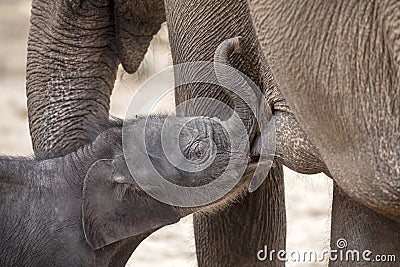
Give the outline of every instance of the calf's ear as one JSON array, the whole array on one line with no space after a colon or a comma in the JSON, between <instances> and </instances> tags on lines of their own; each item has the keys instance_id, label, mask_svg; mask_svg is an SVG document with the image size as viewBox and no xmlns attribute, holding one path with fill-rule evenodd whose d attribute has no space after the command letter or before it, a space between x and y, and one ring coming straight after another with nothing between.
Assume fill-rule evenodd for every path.
<instances>
[{"instance_id":1,"label":"calf's ear","mask_svg":"<svg viewBox=\"0 0 400 267\"><path fill-rule=\"evenodd\" d=\"M147 195L136 184L129 174L125 161L117 158L113 160L100 160L93 164L86 174L83 191L82 214L82 218L83 228L86 240L93 250L101 248L107 245L123 239L141 234L151 230L154 230L166 225L178 222L180 218L179 214L176 208L160 202Z\"/></svg>"}]
</instances>

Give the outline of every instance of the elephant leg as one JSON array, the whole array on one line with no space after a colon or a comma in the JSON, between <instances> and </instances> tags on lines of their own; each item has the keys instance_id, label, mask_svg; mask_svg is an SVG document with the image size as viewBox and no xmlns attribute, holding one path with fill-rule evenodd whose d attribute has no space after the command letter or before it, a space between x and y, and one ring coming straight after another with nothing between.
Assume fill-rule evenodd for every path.
<instances>
[{"instance_id":1,"label":"elephant leg","mask_svg":"<svg viewBox=\"0 0 400 267\"><path fill-rule=\"evenodd\" d=\"M121 62L127 72L134 73L142 61L152 38L160 28L165 19L165 8L162 0L133 1L117 0L113 1L107 0L90 1L72 0L33 0L32 5L31 25L28 43L27 84L28 111L30 130L35 154L50 157L68 154L89 141L90 128L98 121L108 121L110 96L114 85L118 64ZM127 239L96 251L96 258L105 265L116 266L124 266L135 247L135 239ZM88 245L87 250L91 251Z\"/></svg>"},{"instance_id":2,"label":"elephant leg","mask_svg":"<svg viewBox=\"0 0 400 267\"><path fill-rule=\"evenodd\" d=\"M217 266L283 266L285 263L274 257L272 261L268 259L262 261L258 259L257 255L259 251L267 247L270 252L273 249L277 251L285 249L286 219L284 197L284 192L283 173L282 166L274 165L265 181L257 191L246 195L243 199L239 199L237 203L215 213L199 213L194 215L194 229L196 240L196 249L198 260L198 265L210 267Z\"/></svg>"},{"instance_id":3,"label":"elephant leg","mask_svg":"<svg viewBox=\"0 0 400 267\"><path fill-rule=\"evenodd\" d=\"M398 266L400 257L400 224L397 223L369 209L348 197L335 182L333 195L332 212L331 249L346 252L346 250L357 250L360 254L360 262L354 261L349 261L331 260L329 266L333 267L340 266L378 266L377 261L366 261L362 259L362 253L367 250L373 252L366 256L374 260L375 255L395 255L397 262L390 262L382 263L382 266ZM342 239L347 240L347 246L343 247Z\"/></svg>"},{"instance_id":4,"label":"elephant leg","mask_svg":"<svg viewBox=\"0 0 400 267\"><path fill-rule=\"evenodd\" d=\"M243 199L216 213L199 213L194 216L194 222L196 245L199 266L253 266L258 265L265 266L266 262L257 261L257 252L266 245L275 249L283 249L285 245L285 214L282 166L275 167L262 187ZM215 49L225 40L237 36L242 36L241 48L244 52L230 57L230 64L244 73L263 89L261 81L261 63L258 43L251 21L246 1L242 0L229 0L225 1L215 0L204 1L194 0L190 4L177 0L166 0L165 4L173 62L177 64L194 61L213 61ZM219 100L224 103L231 104L230 98L225 94L223 89L211 84L202 84L196 83L175 88L175 101L178 106L188 100L200 97L208 97ZM192 104L180 106L177 110L177 114L186 116L201 115L212 117L218 117L223 120L229 118L230 114L217 110L213 106L197 104L195 100ZM283 266L284 263L271 262L272 266Z\"/></svg>"},{"instance_id":5,"label":"elephant leg","mask_svg":"<svg viewBox=\"0 0 400 267\"><path fill-rule=\"evenodd\" d=\"M29 32L27 70L27 93L29 124L34 150L36 155L46 154L46 157L63 155L75 150L89 141L89 130L95 121L107 121L109 117L109 104L119 61L128 72L134 72L142 60L153 36L160 28L162 23L165 19L165 12L162 0L137 1L116 1L102 0L98 1L62 0L53 1L49 0L34 0L32 4L31 27Z\"/></svg>"}]
</instances>

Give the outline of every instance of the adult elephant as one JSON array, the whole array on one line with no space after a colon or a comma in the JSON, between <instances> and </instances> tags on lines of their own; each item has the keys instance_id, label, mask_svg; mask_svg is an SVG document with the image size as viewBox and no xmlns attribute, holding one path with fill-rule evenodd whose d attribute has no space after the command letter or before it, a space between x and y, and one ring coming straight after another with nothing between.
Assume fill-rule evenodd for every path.
<instances>
[{"instance_id":1,"label":"adult elephant","mask_svg":"<svg viewBox=\"0 0 400 267\"><path fill-rule=\"evenodd\" d=\"M325 166L320 164L318 153L307 153L315 150L302 131L276 87L268 66L260 55L260 49L245 0L218 1L214 0L203 1L195 0L189 3L173 0L153 1L63 0L52 1L34 0L32 6L31 30L29 35L27 77L27 90L30 127L35 153L55 156L67 154L89 141L87 132L94 120L108 119L109 101L119 62L130 73L135 72L141 61L153 36L158 30L162 22L166 20L169 28L172 55L175 64L189 61L212 60L215 49L224 40L238 35L242 36L242 48L244 53L232 57L230 63L246 74L264 91L281 127L282 131L277 133L278 143L287 144L280 153L290 153L297 156L292 168L300 166L299 172L312 173L326 170ZM266 266L256 258L257 251L265 246L277 250L285 248L285 216L282 166L275 164L267 180L260 189L218 213L208 214L196 214L194 221L199 266ZM192 98L202 96L213 97L231 105L230 99L221 88L210 85L199 84L176 88L176 104ZM103 248L113 257L110 262L122 263L132 252L135 245L128 240ZM187 105L177 111L181 115L192 115L225 116L217 110L198 105ZM303 147L289 145L303 139ZM246 124L253 124L254 120L250 112ZM283 262L269 262L271 266L283 266Z\"/></svg>"},{"instance_id":2,"label":"adult elephant","mask_svg":"<svg viewBox=\"0 0 400 267\"><path fill-rule=\"evenodd\" d=\"M213 61L214 52L225 39L235 36L241 36L241 55L230 56L230 64L249 76L259 87L263 92L276 118L277 130L276 136L279 146L277 158L285 154L292 154L292 161L287 163L301 173L315 173L326 171L325 165L321 162L317 151L305 135L277 88L268 65L260 53L260 48L250 16L246 1L238 0L208 0L206 5L204 1L194 0L189 4L179 0L166 0L165 5L173 63L177 64L193 61ZM246 196L239 202L215 213L200 213L194 214L194 227L196 242L196 249L199 266L284 266L284 262L275 258L268 262L261 262L257 257L257 252L266 246L277 251L285 248L286 228L282 160L273 166L269 175L263 185L255 192ZM191 84L175 88L175 99L178 106L177 113L183 115L202 115L224 117L220 110L215 110L210 106L205 106L195 101L187 105L183 104L185 101L199 97L212 97L230 105L230 99L219 86L207 84ZM254 123L251 112L248 112L248 123ZM302 146L295 145L299 140L303 140ZM175 79L180 79L180 72Z\"/></svg>"},{"instance_id":3,"label":"adult elephant","mask_svg":"<svg viewBox=\"0 0 400 267\"><path fill-rule=\"evenodd\" d=\"M261 64L258 58L258 46L245 1L214 1L207 5L200 1L192 1L191 5L176 1L166 1L166 10L162 1L44 1L34 0L32 6L31 27L29 37L27 75L27 90L30 127L35 153L57 156L65 154L88 142L87 132L94 120L108 119L109 101L119 61L127 72L135 72L141 61L153 36L167 17L174 63L199 60L212 60L216 48L223 40L241 34L245 41L243 48L250 52L241 57L237 57L232 61L261 86ZM224 213L195 215L196 240L200 266L243 265L257 263L256 252L265 245L283 250L285 242L285 221L283 183L281 166L275 166L269 180L258 192L245 198L242 202L228 208ZM198 95L215 97L228 103L229 99L220 88L192 86L177 90L176 98L178 103ZM129 244L129 240L106 248L115 259L109 261L115 263L117 256L125 260L134 249L134 244ZM187 115L191 113L204 114L219 113L203 107L197 110L181 110ZM217 8L221 14L203 16L203 14L211 14ZM188 26L194 18L197 25Z\"/></svg>"},{"instance_id":4,"label":"adult elephant","mask_svg":"<svg viewBox=\"0 0 400 267\"><path fill-rule=\"evenodd\" d=\"M396 0L368 1L349 0L337 1L304 1L248 0L251 12L263 52L267 59L283 93L309 138L316 146L331 175L336 182L333 201L331 246L335 249L338 238L347 238L352 249L370 250L377 254L398 254L400 250L400 70L400 2ZM346 263L346 266L355 266L361 263ZM331 266L341 266L340 262L333 262Z\"/></svg>"}]
</instances>

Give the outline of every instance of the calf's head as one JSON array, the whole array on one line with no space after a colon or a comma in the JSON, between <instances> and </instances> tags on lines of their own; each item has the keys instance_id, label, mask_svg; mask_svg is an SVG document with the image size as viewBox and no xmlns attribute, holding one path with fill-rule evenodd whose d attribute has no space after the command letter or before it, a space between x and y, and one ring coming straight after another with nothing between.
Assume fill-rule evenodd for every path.
<instances>
[{"instance_id":1,"label":"calf's head","mask_svg":"<svg viewBox=\"0 0 400 267\"><path fill-rule=\"evenodd\" d=\"M250 114L258 111L258 102L264 100L255 96L252 88L246 85L246 80L240 75L234 75L221 64L225 64L230 51L236 46L239 38L225 41L216 52L215 73L217 78L223 85L234 84L238 87L226 93L231 97L234 107L234 111L230 118L222 122L215 118L201 117L150 116L126 121L123 128L123 143L124 153L111 159L100 160L93 164L86 175L83 193L83 223L86 240L94 250L114 242L160 228L165 225L175 223L181 218L193 212L217 206L241 195L246 190L258 161L251 156L249 142L254 136L257 129L254 122L256 118ZM249 109L249 103L256 107L253 111ZM249 96L246 102L239 96Z\"/></svg>"},{"instance_id":2,"label":"calf's head","mask_svg":"<svg viewBox=\"0 0 400 267\"><path fill-rule=\"evenodd\" d=\"M127 121L124 127L125 139L133 138L132 142L126 141L124 154L117 155L110 159L101 159L94 163L88 171L84 182L82 211L85 236L92 249L98 249L108 244L177 222L181 218L191 213L227 200L225 194L243 184L242 174L251 172L256 165L250 162L248 152L248 142L239 138L237 131L241 129L231 121L223 122L214 119L203 117L186 118L162 116L152 116ZM180 203L190 202L195 198L202 200L208 197L209 192L207 185L218 193L220 198L225 196L224 201L216 198L202 204L192 205L173 204L174 199ZM163 183L174 186L178 191L170 190ZM188 189L193 189L194 194L190 195L184 192ZM170 201L163 201L162 196L174 198ZM139 137L144 138L143 142L138 142ZM225 176L219 183L213 183ZM163 195L158 199L159 194ZM179 191L182 187L184 191Z\"/></svg>"}]
</instances>

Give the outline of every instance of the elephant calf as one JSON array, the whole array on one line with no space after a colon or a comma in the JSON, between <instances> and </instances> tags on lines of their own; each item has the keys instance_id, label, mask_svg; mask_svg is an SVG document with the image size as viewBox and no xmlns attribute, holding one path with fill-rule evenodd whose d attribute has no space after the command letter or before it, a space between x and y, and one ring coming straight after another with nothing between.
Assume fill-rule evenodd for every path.
<instances>
[{"instance_id":1,"label":"elephant calf","mask_svg":"<svg viewBox=\"0 0 400 267\"><path fill-rule=\"evenodd\" d=\"M120 130L116 128L103 131L91 144L84 147L75 152L59 158L48 159L14 158L0 157L0 214L0 234L1 238L0 251L0 266L87 266L111 264L112 253L103 253L92 250L86 241L82 226L82 204L85 200L82 195L85 182L85 177L92 164L101 159L111 159L121 152ZM104 205L109 201L110 196L104 195Z\"/></svg>"},{"instance_id":2,"label":"elephant calf","mask_svg":"<svg viewBox=\"0 0 400 267\"><path fill-rule=\"evenodd\" d=\"M91 143L70 154L62 157L49 159L0 157L0 211L1 215L0 222L0 266L30 266L49 265L62 266L125 265L126 257L119 258L113 252L129 242L129 250L138 245L143 239L143 235L165 225L177 222L180 218L200 208L181 208L162 203L146 194L135 182L128 170L122 150L122 128L120 124L105 127ZM162 115L135 119L127 123L127 128L134 137L146 127L146 138L147 151L143 152L133 143L130 150L150 159L153 165L167 180L178 185L189 186L203 185L218 178L224 171L229 161L248 162L248 158L244 157L245 151L235 152L225 130L231 122L220 122L206 117L195 117L182 127L179 138L179 147L185 157L199 163L214 153L215 157L210 166L195 174L181 170L169 163L160 143L162 128L167 117ZM239 189L244 192L245 186L237 186L231 195L237 197ZM147 175L147 171L139 166L135 174ZM248 174L254 169L254 162L246 166ZM186 118L170 117L176 123ZM216 203L225 202L227 197Z\"/></svg>"}]
</instances>

